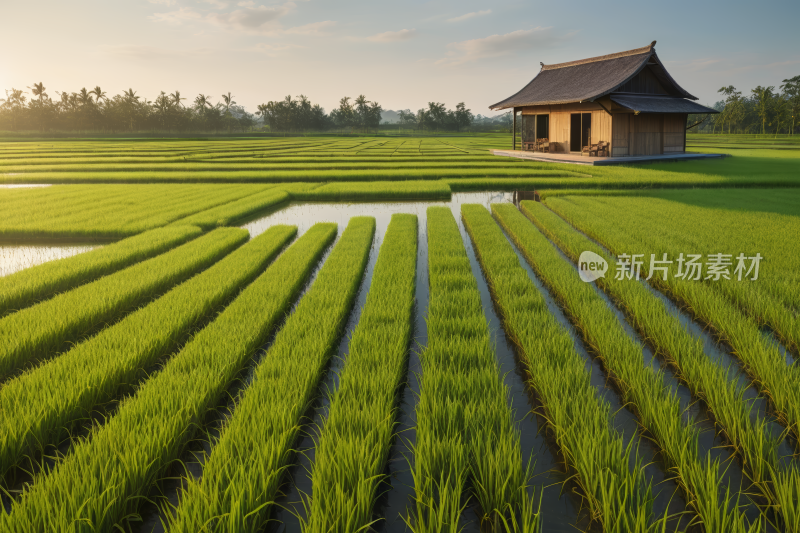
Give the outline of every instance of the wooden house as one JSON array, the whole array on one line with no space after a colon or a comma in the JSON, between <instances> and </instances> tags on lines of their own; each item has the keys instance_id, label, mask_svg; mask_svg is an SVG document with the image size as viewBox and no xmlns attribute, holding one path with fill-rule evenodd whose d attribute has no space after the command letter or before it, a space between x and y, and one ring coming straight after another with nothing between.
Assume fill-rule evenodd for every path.
<instances>
[{"instance_id":1,"label":"wooden house","mask_svg":"<svg viewBox=\"0 0 800 533\"><path fill-rule=\"evenodd\" d=\"M493 111L514 108L514 149L516 149L517 113L521 112L522 148L526 150L545 150L555 153L587 153L593 148L613 157L683 153L686 148L687 114L718 113L693 101L698 99L679 86L669 74L655 52L655 40L649 46L618 53L552 65L541 64L541 69L534 79L514 95L490 107Z\"/></svg>"}]
</instances>

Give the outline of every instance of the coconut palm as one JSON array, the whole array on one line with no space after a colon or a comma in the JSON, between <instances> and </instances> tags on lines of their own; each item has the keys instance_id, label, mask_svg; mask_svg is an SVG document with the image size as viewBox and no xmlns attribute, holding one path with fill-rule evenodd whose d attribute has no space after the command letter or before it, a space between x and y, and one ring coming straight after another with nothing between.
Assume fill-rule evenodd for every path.
<instances>
[{"instance_id":1,"label":"coconut palm","mask_svg":"<svg viewBox=\"0 0 800 533\"><path fill-rule=\"evenodd\" d=\"M194 103L195 108L197 108L200 113L203 114L207 108L211 108L212 106L211 102L210 97L205 95L201 93L195 98Z\"/></svg>"},{"instance_id":2,"label":"coconut palm","mask_svg":"<svg viewBox=\"0 0 800 533\"><path fill-rule=\"evenodd\" d=\"M90 105L94 102L92 97L94 93L87 90L84 86L78 94L78 101L80 102L81 106L85 106Z\"/></svg>"},{"instance_id":3,"label":"coconut palm","mask_svg":"<svg viewBox=\"0 0 800 533\"><path fill-rule=\"evenodd\" d=\"M225 110L226 114L228 113L231 105L236 104L236 102L232 100L233 96L229 91L226 96L226 94L222 94L222 98L225 104Z\"/></svg>"},{"instance_id":4,"label":"coconut palm","mask_svg":"<svg viewBox=\"0 0 800 533\"><path fill-rule=\"evenodd\" d=\"M175 91L175 92L169 95L173 104L177 107L183 107L183 104L180 102L186 99L182 98L179 91Z\"/></svg>"},{"instance_id":5,"label":"coconut palm","mask_svg":"<svg viewBox=\"0 0 800 533\"><path fill-rule=\"evenodd\" d=\"M123 91L123 95L126 100L130 103L138 101L140 97L136 95L136 93L132 88L128 88L130 89L126 91Z\"/></svg>"},{"instance_id":6,"label":"coconut palm","mask_svg":"<svg viewBox=\"0 0 800 533\"><path fill-rule=\"evenodd\" d=\"M96 86L90 93L95 95L95 99L98 104L101 100L107 100L106 93L107 92L102 91L100 87Z\"/></svg>"},{"instance_id":7,"label":"coconut palm","mask_svg":"<svg viewBox=\"0 0 800 533\"><path fill-rule=\"evenodd\" d=\"M42 82L38 83L34 83L32 87L28 87L31 91L34 96L37 96L40 102L44 99L48 97Z\"/></svg>"}]
</instances>

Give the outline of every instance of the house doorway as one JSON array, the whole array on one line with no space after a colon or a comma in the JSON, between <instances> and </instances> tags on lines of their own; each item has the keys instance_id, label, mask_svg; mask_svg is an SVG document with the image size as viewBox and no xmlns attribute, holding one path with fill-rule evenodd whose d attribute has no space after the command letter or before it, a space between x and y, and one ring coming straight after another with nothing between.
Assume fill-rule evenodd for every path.
<instances>
[{"instance_id":1,"label":"house doorway","mask_svg":"<svg viewBox=\"0 0 800 533\"><path fill-rule=\"evenodd\" d=\"M570 123L570 152L581 152L583 147L590 145L591 131L591 113L572 113Z\"/></svg>"},{"instance_id":2,"label":"house doorway","mask_svg":"<svg viewBox=\"0 0 800 533\"><path fill-rule=\"evenodd\" d=\"M548 141L549 135L549 115L545 114L537 115L522 115L522 140L523 150L539 150L544 142Z\"/></svg>"}]
</instances>

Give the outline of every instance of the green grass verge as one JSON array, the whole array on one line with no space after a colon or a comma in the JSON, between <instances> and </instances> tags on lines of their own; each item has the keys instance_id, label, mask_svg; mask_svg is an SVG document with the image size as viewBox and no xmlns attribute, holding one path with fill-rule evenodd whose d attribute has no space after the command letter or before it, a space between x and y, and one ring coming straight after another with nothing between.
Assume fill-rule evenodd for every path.
<instances>
[{"instance_id":1,"label":"green grass verge","mask_svg":"<svg viewBox=\"0 0 800 533\"><path fill-rule=\"evenodd\" d=\"M360 285L375 231L375 219L368 217L353 217L311 287L291 314L256 368L252 382L244 391L204 464L202 480L190 479L174 515L169 514L169 530L173 532L260 532L269 518L285 469L291 464L294 446L299 436L305 414L316 397L328 360L333 353Z\"/></svg>"},{"instance_id":2,"label":"green grass verge","mask_svg":"<svg viewBox=\"0 0 800 533\"><path fill-rule=\"evenodd\" d=\"M308 231L235 299L211 324L201 331L155 375L141 386L135 394L122 402L114 416L102 427L93 432L91 438L76 444L71 453L48 473L39 475L12 507L11 512L0 514L0 530L17 533L36 531L70 531L80 523L94 531L109 531L137 519L137 510L153 484L180 455L209 410L215 406L249 359L265 341L290 307L324 250L336 236L336 226L332 224L317 224Z\"/></svg>"}]
</instances>

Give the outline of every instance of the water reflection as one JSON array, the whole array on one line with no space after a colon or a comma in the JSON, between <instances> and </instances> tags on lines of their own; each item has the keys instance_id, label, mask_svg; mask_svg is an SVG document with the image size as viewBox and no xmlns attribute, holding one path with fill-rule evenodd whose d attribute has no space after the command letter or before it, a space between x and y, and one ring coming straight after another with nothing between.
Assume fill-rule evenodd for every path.
<instances>
[{"instance_id":1,"label":"water reflection","mask_svg":"<svg viewBox=\"0 0 800 533\"><path fill-rule=\"evenodd\" d=\"M0 245L0 277L9 275L24 269L47 262L72 256L89 251L99 246L95 245L76 245L64 246L42 245Z\"/></svg>"}]
</instances>

